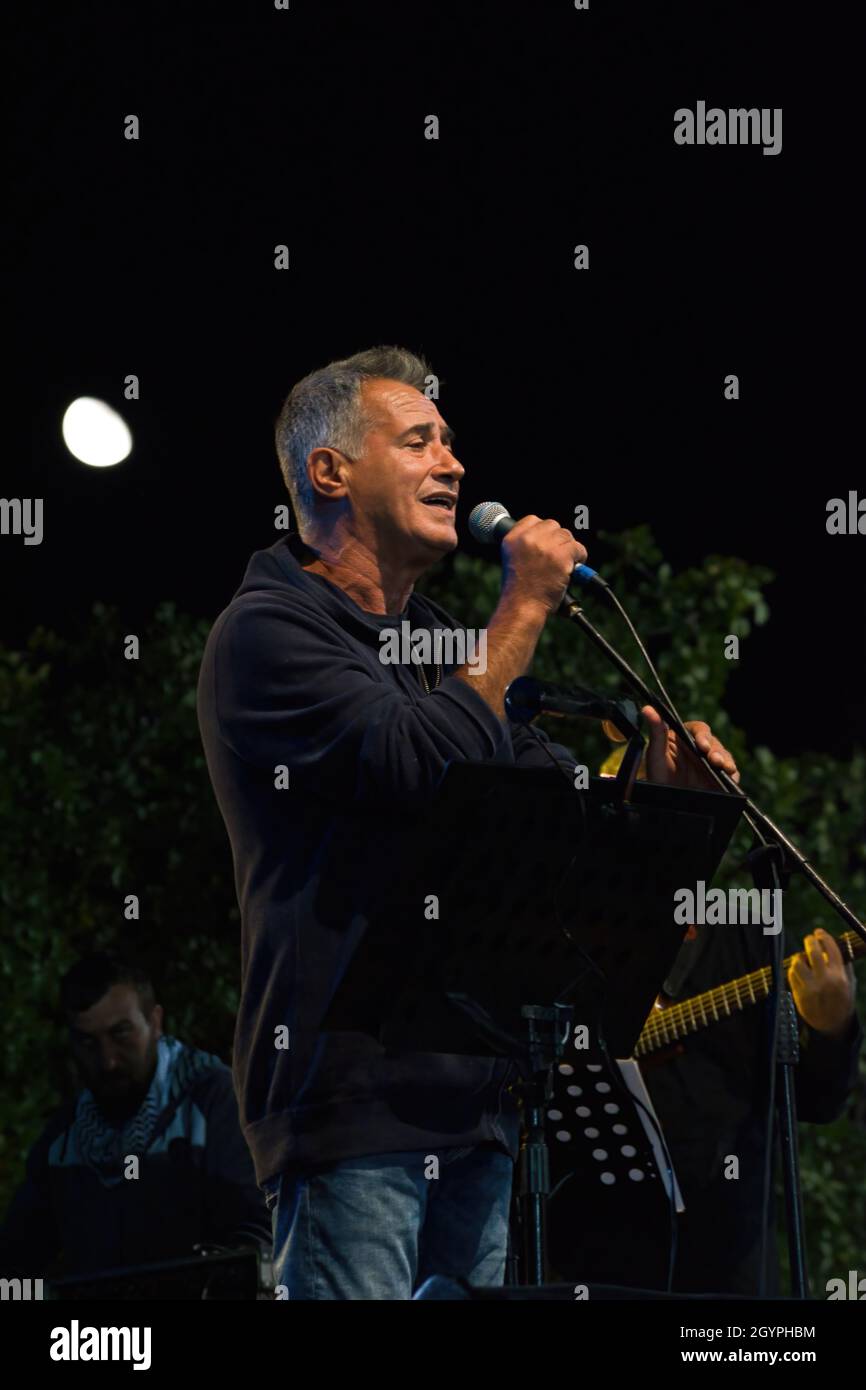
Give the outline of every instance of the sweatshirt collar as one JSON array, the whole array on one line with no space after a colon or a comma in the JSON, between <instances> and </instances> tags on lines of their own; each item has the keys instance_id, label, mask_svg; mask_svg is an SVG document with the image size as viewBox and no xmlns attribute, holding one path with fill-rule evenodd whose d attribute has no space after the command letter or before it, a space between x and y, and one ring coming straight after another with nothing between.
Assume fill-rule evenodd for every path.
<instances>
[{"instance_id":1,"label":"sweatshirt collar","mask_svg":"<svg viewBox=\"0 0 866 1390\"><path fill-rule=\"evenodd\" d=\"M343 612L347 612L369 630L378 634L383 627L409 619L413 608L425 611L427 606L424 600L413 591L403 612L397 616L374 614L363 609L342 588L320 574L308 572L303 565L316 558L317 553L305 543L297 531L291 531L279 540L271 549L283 571L292 581L310 592L335 602Z\"/></svg>"}]
</instances>

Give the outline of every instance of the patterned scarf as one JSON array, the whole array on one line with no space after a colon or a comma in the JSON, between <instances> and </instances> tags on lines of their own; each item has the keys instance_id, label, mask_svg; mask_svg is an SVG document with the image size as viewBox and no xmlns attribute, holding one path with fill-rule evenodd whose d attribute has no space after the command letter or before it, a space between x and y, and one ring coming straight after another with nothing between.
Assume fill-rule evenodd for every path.
<instances>
[{"instance_id":1,"label":"patterned scarf","mask_svg":"<svg viewBox=\"0 0 866 1390\"><path fill-rule=\"evenodd\" d=\"M186 1046L175 1038L165 1036L159 1039L157 1065L147 1094L141 1107L121 1130L110 1125L90 1090L82 1091L77 1103L74 1124L79 1152L83 1160L103 1177L116 1177L128 1155L142 1155L149 1147L158 1124L166 1111L174 1111L180 1100L202 1073L222 1063L218 1057Z\"/></svg>"}]
</instances>

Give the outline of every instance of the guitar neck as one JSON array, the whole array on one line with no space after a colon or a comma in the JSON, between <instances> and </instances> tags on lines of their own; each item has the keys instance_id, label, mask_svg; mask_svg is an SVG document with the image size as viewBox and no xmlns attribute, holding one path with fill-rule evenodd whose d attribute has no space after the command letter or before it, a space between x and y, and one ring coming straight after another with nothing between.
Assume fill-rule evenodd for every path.
<instances>
[{"instance_id":1,"label":"guitar neck","mask_svg":"<svg viewBox=\"0 0 866 1390\"><path fill-rule=\"evenodd\" d=\"M769 965L669 1007L655 1008L646 1023L634 1050L634 1056L646 1055L677 1042L688 1034L710 1025L763 1000L769 995L772 985L772 971ZM850 962L866 953L866 946L856 933L847 932L835 940ZM795 958L794 954L784 960L786 971Z\"/></svg>"}]
</instances>

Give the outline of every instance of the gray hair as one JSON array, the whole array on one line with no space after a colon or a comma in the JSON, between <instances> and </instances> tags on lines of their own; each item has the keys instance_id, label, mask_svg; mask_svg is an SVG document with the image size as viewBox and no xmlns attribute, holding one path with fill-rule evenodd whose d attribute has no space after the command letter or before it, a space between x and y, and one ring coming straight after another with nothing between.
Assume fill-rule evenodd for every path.
<instances>
[{"instance_id":1,"label":"gray hair","mask_svg":"<svg viewBox=\"0 0 866 1390\"><path fill-rule=\"evenodd\" d=\"M294 386L285 401L275 426L275 442L283 477L290 495L298 527L301 533L312 524L314 512L314 492L307 473L306 463L310 452L317 447L332 446L351 456L359 452L371 421L364 410L361 392L364 381L376 379L395 380L423 391L431 374L428 362L403 347L379 345L311 372Z\"/></svg>"}]
</instances>

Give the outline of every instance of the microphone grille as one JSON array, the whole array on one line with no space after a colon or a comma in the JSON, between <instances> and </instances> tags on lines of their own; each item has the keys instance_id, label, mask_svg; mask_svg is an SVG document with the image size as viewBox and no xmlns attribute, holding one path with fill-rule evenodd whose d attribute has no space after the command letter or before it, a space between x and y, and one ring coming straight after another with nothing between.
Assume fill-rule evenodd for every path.
<instances>
[{"instance_id":1,"label":"microphone grille","mask_svg":"<svg viewBox=\"0 0 866 1390\"><path fill-rule=\"evenodd\" d=\"M468 518L468 526L473 537L480 543L490 543L494 538L494 529L498 521L503 517L509 515L508 509L500 503L490 501L481 503L474 507Z\"/></svg>"}]
</instances>

